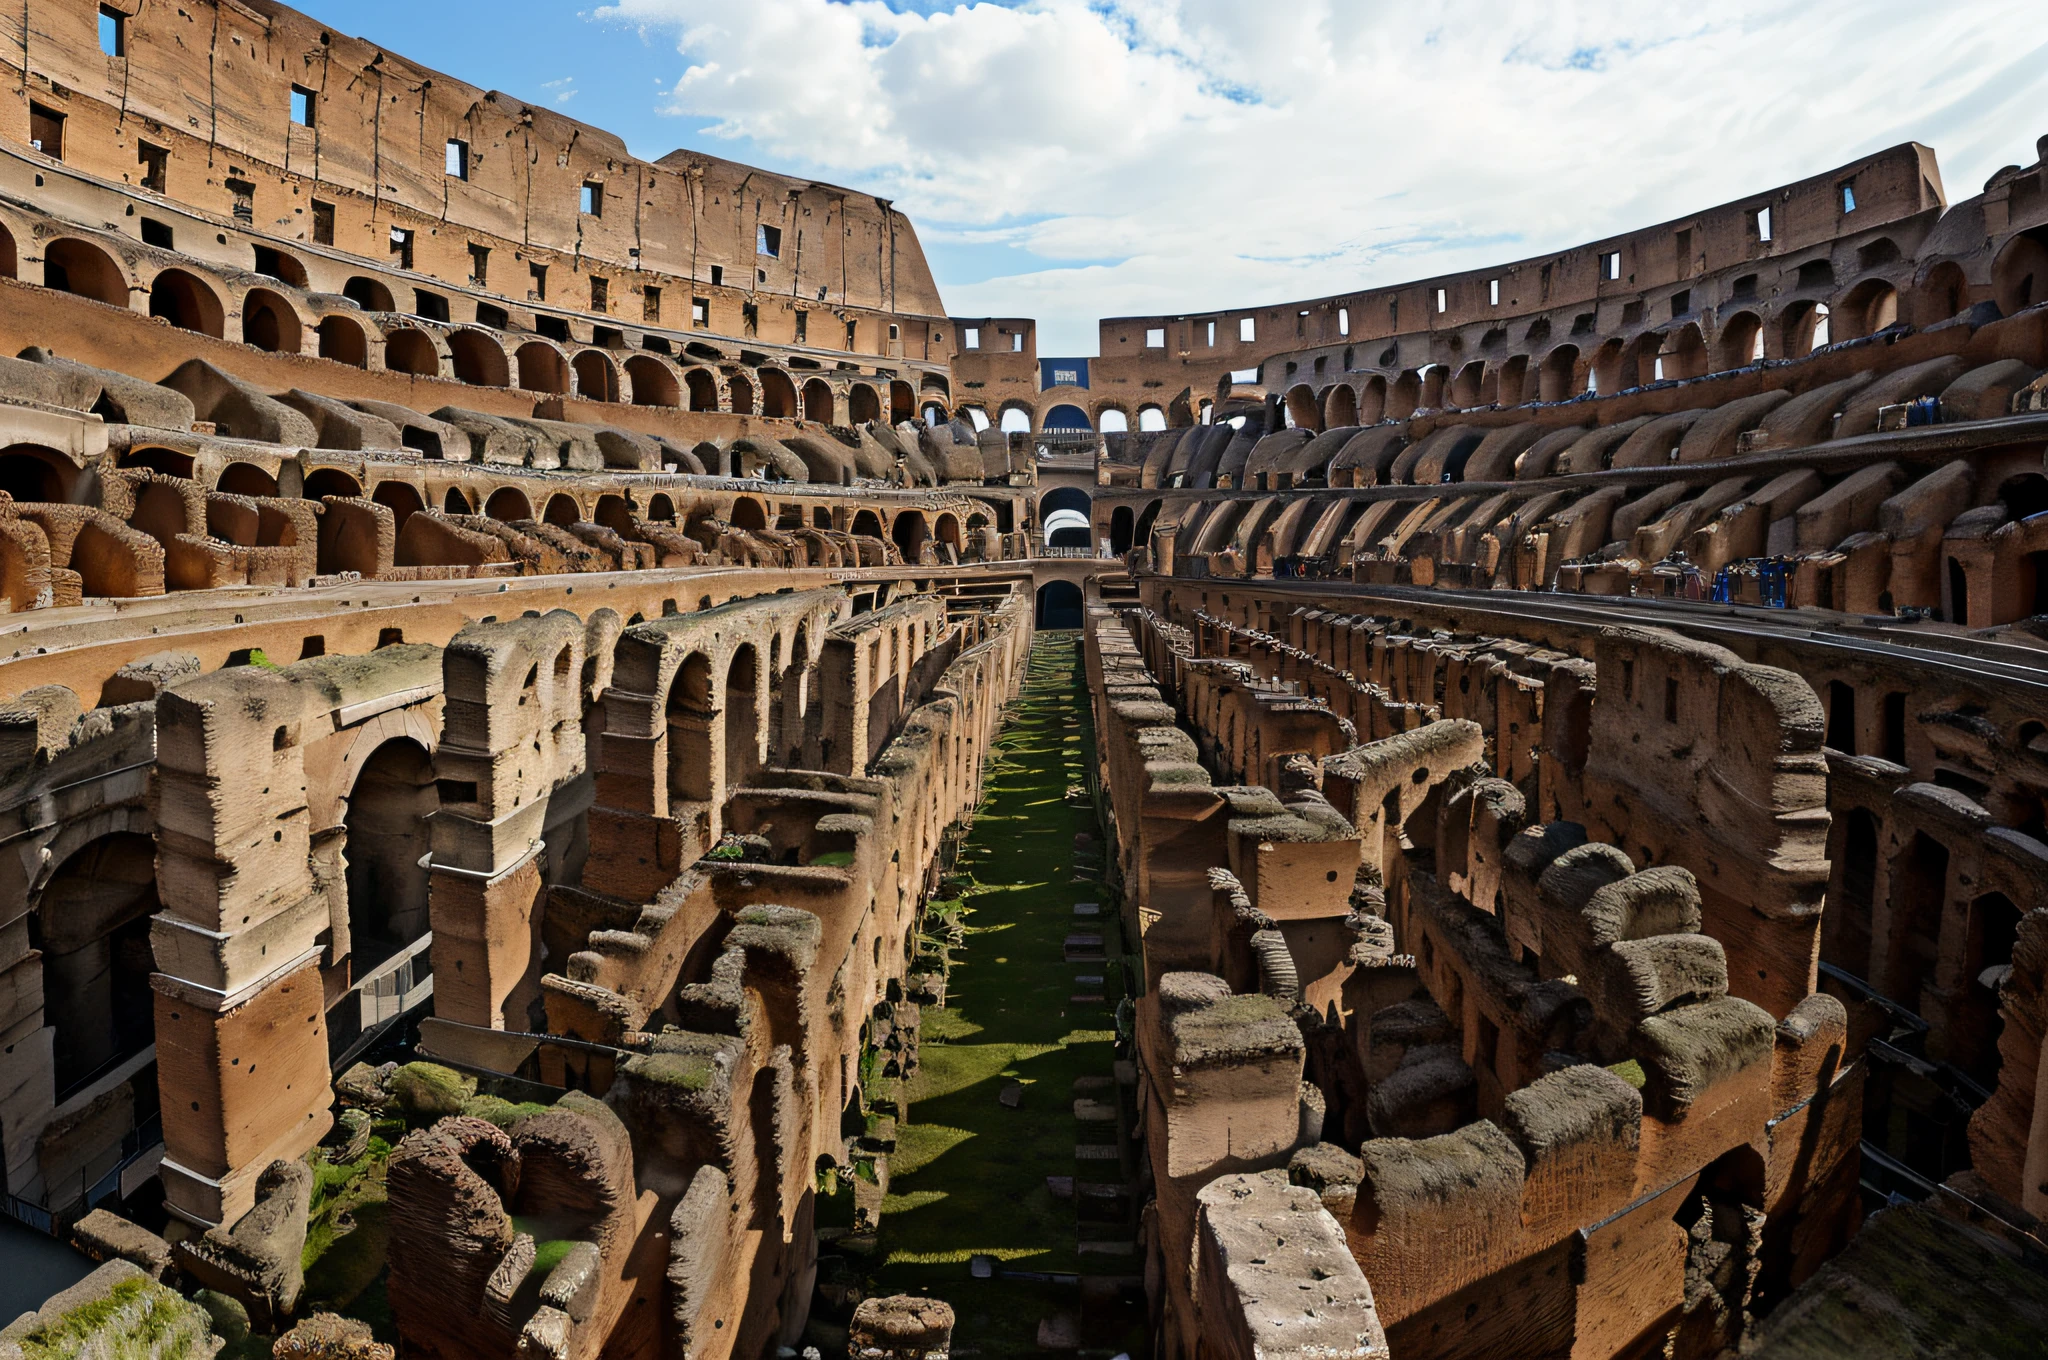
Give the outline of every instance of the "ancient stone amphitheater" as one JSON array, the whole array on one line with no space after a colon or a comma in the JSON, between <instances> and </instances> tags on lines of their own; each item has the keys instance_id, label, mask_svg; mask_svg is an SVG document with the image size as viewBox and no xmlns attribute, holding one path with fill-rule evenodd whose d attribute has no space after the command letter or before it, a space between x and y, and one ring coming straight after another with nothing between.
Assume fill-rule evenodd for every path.
<instances>
[{"instance_id":1,"label":"ancient stone amphitheater","mask_svg":"<svg viewBox=\"0 0 2048 1360\"><path fill-rule=\"evenodd\" d=\"M1456 276L1235 312L1107 319L1089 365L1042 365L1029 319L947 317L912 224L886 201L685 151L644 163L607 132L422 67L266 0L28 0L0 22L0 526L0 1192L6 1253L80 1249L74 1284L0 1333L4 1355L626 1360L817 1355L1467 1358L2040 1355L2048 1344L2048 1068L2048 148L1955 202L1916 143L1624 236Z\"/></svg>"}]
</instances>

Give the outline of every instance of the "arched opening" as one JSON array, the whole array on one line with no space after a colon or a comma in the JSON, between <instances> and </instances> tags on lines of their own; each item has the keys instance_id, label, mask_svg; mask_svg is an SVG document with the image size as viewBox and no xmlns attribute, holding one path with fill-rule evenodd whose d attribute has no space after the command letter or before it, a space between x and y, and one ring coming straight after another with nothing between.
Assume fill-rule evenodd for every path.
<instances>
[{"instance_id":1,"label":"arched opening","mask_svg":"<svg viewBox=\"0 0 2048 1360\"><path fill-rule=\"evenodd\" d=\"M1419 402L1421 407L1434 410L1443 408L1448 380L1448 369L1442 364L1428 364L1419 371L1421 386Z\"/></svg>"},{"instance_id":2,"label":"arched opening","mask_svg":"<svg viewBox=\"0 0 2048 1360\"><path fill-rule=\"evenodd\" d=\"M581 518L581 510L575 499L565 493L555 493L546 503L543 518L545 523L559 527L577 523Z\"/></svg>"},{"instance_id":3,"label":"arched opening","mask_svg":"<svg viewBox=\"0 0 2048 1360\"><path fill-rule=\"evenodd\" d=\"M117 831L94 840L68 857L47 882L28 921L29 947L42 953L43 1014L54 1029L53 1051L56 1097L60 1101L118 1063L144 1050L153 1041L154 997L148 981L155 966L150 941L150 920L159 908L155 877L155 846L150 836Z\"/></svg>"},{"instance_id":4,"label":"arched opening","mask_svg":"<svg viewBox=\"0 0 2048 1360\"><path fill-rule=\"evenodd\" d=\"M1763 326L1761 320L1754 312L1744 311L1728 319L1721 327L1717 353L1717 372L1741 368L1761 361L1763 357Z\"/></svg>"},{"instance_id":5,"label":"arched opening","mask_svg":"<svg viewBox=\"0 0 2048 1360\"><path fill-rule=\"evenodd\" d=\"M1837 325L1841 332L1837 339L1852 339L1872 335L1897 323L1899 316L1899 297L1895 287L1882 280L1872 279L1856 285L1837 307Z\"/></svg>"},{"instance_id":6,"label":"arched opening","mask_svg":"<svg viewBox=\"0 0 2048 1360\"><path fill-rule=\"evenodd\" d=\"M423 332L409 328L398 330L387 335L385 342L385 366L387 370L417 376L439 377L441 371L439 354L431 339Z\"/></svg>"},{"instance_id":7,"label":"arched opening","mask_svg":"<svg viewBox=\"0 0 2048 1360\"><path fill-rule=\"evenodd\" d=\"M510 367L502 345L497 339L479 331L461 330L449 335L448 342L455 377L464 384L487 387L507 387L511 385Z\"/></svg>"},{"instance_id":8,"label":"arched opening","mask_svg":"<svg viewBox=\"0 0 2048 1360\"><path fill-rule=\"evenodd\" d=\"M883 537L881 522L874 511L867 509L862 509L855 514L850 526L850 534L857 536L862 536L878 539Z\"/></svg>"},{"instance_id":9,"label":"arched opening","mask_svg":"<svg viewBox=\"0 0 2048 1360\"><path fill-rule=\"evenodd\" d=\"M1125 412L1119 408L1111 407L1102 411L1098 417L1097 424L1099 431L1106 434L1113 433L1129 433L1128 419Z\"/></svg>"},{"instance_id":10,"label":"arched opening","mask_svg":"<svg viewBox=\"0 0 2048 1360\"><path fill-rule=\"evenodd\" d=\"M1407 419L1422 402L1422 379L1420 374L1412 369L1398 375L1387 395L1385 415L1394 419Z\"/></svg>"},{"instance_id":11,"label":"arched opening","mask_svg":"<svg viewBox=\"0 0 2048 1360\"><path fill-rule=\"evenodd\" d=\"M1041 429L1048 431L1090 431L1092 426L1087 413L1079 407L1069 403L1054 405L1046 414Z\"/></svg>"},{"instance_id":12,"label":"arched opening","mask_svg":"<svg viewBox=\"0 0 2048 1360\"><path fill-rule=\"evenodd\" d=\"M94 245L75 239L65 238L48 243L44 250L44 281L47 288L88 298L125 309L129 306L130 290L125 276L111 257Z\"/></svg>"},{"instance_id":13,"label":"arched opening","mask_svg":"<svg viewBox=\"0 0 2048 1360\"><path fill-rule=\"evenodd\" d=\"M1697 323L1688 322L1666 338L1661 353L1657 354L1654 378L1658 380L1684 380L1704 376L1709 370L1708 355L1703 335Z\"/></svg>"},{"instance_id":14,"label":"arched opening","mask_svg":"<svg viewBox=\"0 0 2048 1360\"><path fill-rule=\"evenodd\" d=\"M1578 394L1574 380L1579 352L1575 345L1565 344L1555 348L1544 358L1539 374L1538 400L1547 403L1565 400Z\"/></svg>"},{"instance_id":15,"label":"arched opening","mask_svg":"<svg viewBox=\"0 0 2048 1360\"><path fill-rule=\"evenodd\" d=\"M568 389L568 366L560 351L544 341L531 341L520 346L515 353L519 387L523 390L565 396Z\"/></svg>"},{"instance_id":16,"label":"arched opening","mask_svg":"<svg viewBox=\"0 0 2048 1360\"><path fill-rule=\"evenodd\" d=\"M658 359L644 354L627 359L624 366L630 382L632 405L674 408L681 406L681 387L673 371ZM715 385L712 391L712 405L706 408L695 405L697 393L694 381L692 387L692 410L716 410ZM705 371L692 369L693 374Z\"/></svg>"},{"instance_id":17,"label":"arched opening","mask_svg":"<svg viewBox=\"0 0 2048 1360\"><path fill-rule=\"evenodd\" d=\"M444 495L443 504L443 512L452 515L470 515L474 508L469 499L459 488L450 487Z\"/></svg>"},{"instance_id":18,"label":"arched opening","mask_svg":"<svg viewBox=\"0 0 2048 1360\"><path fill-rule=\"evenodd\" d=\"M1141 432L1163 432L1169 427L1166 412L1160 407L1153 404L1139 408L1139 428ZM985 417L981 417L981 425L985 427Z\"/></svg>"},{"instance_id":19,"label":"arched opening","mask_svg":"<svg viewBox=\"0 0 2048 1360\"><path fill-rule=\"evenodd\" d=\"M402 531L408 519L415 513L425 508L424 499L415 487L405 481L390 480L379 483L375 488L371 500L390 509L393 513L395 531Z\"/></svg>"},{"instance_id":20,"label":"arched opening","mask_svg":"<svg viewBox=\"0 0 2048 1360\"><path fill-rule=\"evenodd\" d=\"M578 353L572 362L577 396L584 400L609 403L617 402L619 395L616 369L609 357L598 350L585 350Z\"/></svg>"},{"instance_id":21,"label":"arched opening","mask_svg":"<svg viewBox=\"0 0 2048 1360\"><path fill-rule=\"evenodd\" d=\"M1996 300L2001 311L2008 316L2048 299L2048 228L2036 228L2011 239L1999 253L1993 265L1992 280Z\"/></svg>"},{"instance_id":22,"label":"arched opening","mask_svg":"<svg viewBox=\"0 0 2048 1360\"><path fill-rule=\"evenodd\" d=\"M890 384L890 419L892 423L900 423L914 418L916 407L916 393L908 382L897 381ZM983 416L983 428L986 424L986 417Z\"/></svg>"},{"instance_id":23,"label":"arched opening","mask_svg":"<svg viewBox=\"0 0 2048 1360\"><path fill-rule=\"evenodd\" d=\"M1118 505L1111 512L1109 539L1112 555L1122 558L1134 544L1134 515L1129 505Z\"/></svg>"},{"instance_id":24,"label":"arched opening","mask_svg":"<svg viewBox=\"0 0 2048 1360\"><path fill-rule=\"evenodd\" d=\"M1003 433L1029 433L1031 429L1031 415L1027 409L1016 406L1007 406L1002 410L999 420L999 430Z\"/></svg>"},{"instance_id":25,"label":"arched opening","mask_svg":"<svg viewBox=\"0 0 2048 1360\"><path fill-rule=\"evenodd\" d=\"M323 468L315 471L303 479L302 498L310 500L319 500L326 497L359 498L364 494L361 484L354 476L335 468Z\"/></svg>"},{"instance_id":26,"label":"arched opening","mask_svg":"<svg viewBox=\"0 0 2048 1360\"><path fill-rule=\"evenodd\" d=\"M672 498L665 493L656 493L649 499L647 518L654 521L673 522L677 516Z\"/></svg>"},{"instance_id":27,"label":"arched opening","mask_svg":"<svg viewBox=\"0 0 2048 1360\"><path fill-rule=\"evenodd\" d=\"M2021 912L2005 894L1993 891L1971 902L1966 930L1961 1003L1954 1017L1950 1059L1988 1089L1996 1087L1999 1064L1998 1038L2001 1026L1999 990L2010 973Z\"/></svg>"},{"instance_id":28,"label":"arched opening","mask_svg":"<svg viewBox=\"0 0 2048 1360\"><path fill-rule=\"evenodd\" d=\"M1062 509L1054 512L1043 521L1042 530L1046 547L1050 549L1088 549L1091 545L1091 528L1087 517L1071 509Z\"/></svg>"},{"instance_id":29,"label":"arched opening","mask_svg":"<svg viewBox=\"0 0 2048 1360\"><path fill-rule=\"evenodd\" d=\"M692 368L685 371L684 376L689 396L689 409L693 411L717 411L717 395L716 382L709 370L702 368Z\"/></svg>"},{"instance_id":30,"label":"arched opening","mask_svg":"<svg viewBox=\"0 0 2048 1360\"><path fill-rule=\"evenodd\" d=\"M1357 393L1347 384L1339 383L1326 390L1322 397L1323 426L1326 430L1346 428L1357 425L1358 421Z\"/></svg>"},{"instance_id":31,"label":"arched opening","mask_svg":"<svg viewBox=\"0 0 2048 1360\"><path fill-rule=\"evenodd\" d=\"M268 352L299 353L302 347L302 326L296 312L284 298L267 290L250 290L243 300L242 335L244 343Z\"/></svg>"},{"instance_id":32,"label":"arched opening","mask_svg":"<svg viewBox=\"0 0 2048 1360\"><path fill-rule=\"evenodd\" d=\"M1366 381L1359 394L1359 424L1364 425L1376 424L1387 417L1388 385L1384 376L1376 375Z\"/></svg>"},{"instance_id":33,"label":"arched opening","mask_svg":"<svg viewBox=\"0 0 2048 1360\"><path fill-rule=\"evenodd\" d=\"M727 796L745 785L760 765L759 655L753 644L743 644L734 654L726 677L724 711L725 760L723 789Z\"/></svg>"},{"instance_id":34,"label":"arched opening","mask_svg":"<svg viewBox=\"0 0 2048 1360\"><path fill-rule=\"evenodd\" d=\"M1947 596L1945 618L1948 622L1968 627L1970 620L1968 574L1961 561L1953 556L1946 558L1947 576Z\"/></svg>"},{"instance_id":35,"label":"arched opening","mask_svg":"<svg viewBox=\"0 0 2048 1360\"><path fill-rule=\"evenodd\" d=\"M891 527L891 537L901 553L905 564L917 564L921 559L923 545L931 536L924 514L920 511L910 510L897 515Z\"/></svg>"},{"instance_id":36,"label":"arched opening","mask_svg":"<svg viewBox=\"0 0 2048 1360\"><path fill-rule=\"evenodd\" d=\"M166 269L157 274L151 283L149 309L150 316L162 319L179 328L217 338L224 338L224 309L217 294L195 276L182 270Z\"/></svg>"},{"instance_id":37,"label":"arched opening","mask_svg":"<svg viewBox=\"0 0 2048 1360\"><path fill-rule=\"evenodd\" d=\"M195 472L195 459L189 454L159 447L143 447L127 450L119 456L118 465L124 468L146 468L169 476L192 479Z\"/></svg>"},{"instance_id":38,"label":"arched opening","mask_svg":"<svg viewBox=\"0 0 2048 1360\"><path fill-rule=\"evenodd\" d=\"M1588 391L1600 394L1612 394L1636 383L1636 374L1624 375L1622 360L1625 346L1621 339L1609 339L1595 352L1590 368Z\"/></svg>"},{"instance_id":39,"label":"arched opening","mask_svg":"<svg viewBox=\"0 0 2048 1360\"><path fill-rule=\"evenodd\" d=\"M873 387L866 384L854 384L849 391L849 423L856 426L879 421L881 414L880 397Z\"/></svg>"},{"instance_id":40,"label":"arched opening","mask_svg":"<svg viewBox=\"0 0 2048 1360\"><path fill-rule=\"evenodd\" d=\"M713 797L711 760L712 676L710 659L702 653L692 653L682 664L671 683L665 707L665 723L667 739L667 780L670 815L676 815L678 803L706 803Z\"/></svg>"},{"instance_id":41,"label":"arched opening","mask_svg":"<svg viewBox=\"0 0 2048 1360\"><path fill-rule=\"evenodd\" d=\"M344 844L353 971L359 976L425 936L430 928L428 871L423 864L430 850L428 819L440 808L432 756L418 742L404 737L384 741L363 765L351 791L344 820L346 838Z\"/></svg>"},{"instance_id":42,"label":"arched opening","mask_svg":"<svg viewBox=\"0 0 2048 1360\"><path fill-rule=\"evenodd\" d=\"M368 342L362 327L353 321L339 316L327 316L320 321L318 329L319 357L359 368L367 368Z\"/></svg>"},{"instance_id":43,"label":"arched opening","mask_svg":"<svg viewBox=\"0 0 2048 1360\"><path fill-rule=\"evenodd\" d=\"M353 301L365 311L387 313L396 312L395 302L390 290L381 283L371 278L356 276L348 279L343 288L343 295Z\"/></svg>"},{"instance_id":44,"label":"arched opening","mask_svg":"<svg viewBox=\"0 0 2048 1360\"><path fill-rule=\"evenodd\" d=\"M268 276L302 290L309 289L309 276L302 262L292 255L267 247L259 247L256 252L256 273Z\"/></svg>"},{"instance_id":45,"label":"arched opening","mask_svg":"<svg viewBox=\"0 0 2048 1360\"><path fill-rule=\"evenodd\" d=\"M754 385L742 374L736 372L729 375L727 386L731 413L742 415L754 414Z\"/></svg>"},{"instance_id":46,"label":"arched opening","mask_svg":"<svg viewBox=\"0 0 2048 1360\"><path fill-rule=\"evenodd\" d=\"M68 502L80 470L56 450L33 445L14 445L0 452L0 490L5 492L15 501L53 504Z\"/></svg>"},{"instance_id":47,"label":"arched opening","mask_svg":"<svg viewBox=\"0 0 2048 1360\"><path fill-rule=\"evenodd\" d=\"M527 520L533 517L531 504L525 494L517 488L507 486L499 488L490 495L485 503L484 513L489 518L505 522Z\"/></svg>"},{"instance_id":48,"label":"arched opening","mask_svg":"<svg viewBox=\"0 0 2048 1360\"><path fill-rule=\"evenodd\" d=\"M822 379L814 378L805 383L803 390L803 419L814 423L831 424L834 417L834 399L830 386Z\"/></svg>"},{"instance_id":49,"label":"arched opening","mask_svg":"<svg viewBox=\"0 0 2048 1360\"><path fill-rule=\"evenodd\" d=\"M1846 755L1857 754L1855 688L1840 680L1832 680L1827 685L1826 745Z\"/></svg>"},{"instance_id":50,"label":"arched opening","mask_svg":"<svg viewBox=\"0 0 2048 1360\"><path fill-rule=\"evenodd\" d=\"M935 537L942 544L949 545L953 550L956 560L965 548L960 522L957 516L949 512L938 515L934 528Z\"/></svg>"},{"instance_id":51,"label":"arched opening","mask_svg":"<svg viewBox=\"0 0 2048 1360\"><path fill-rule=\"evenodd\" d=\"M934 401L927 401L921 412L922 417L928 425L934 427L947 423L949 418L945 407Z\"/></svg>"},{"instance_id":52,"label":"arched opening","mask_svg":"<svg viewBox=\"0 0 2048 1360\"><path fill-rule=\"evenodd\" d=\"M731 514L731 523L737 528L751 532L766 529L769 523L766 510L761 502L750 497L742 496L735 499Z\"/></svg>"},{"instance_id":53,"label":"arched opening","mask_svg":"<svg viewBox=\"0 0 2048 1360\"><path fill-rule=\"evenodd\" d=\"M1448 400L1451 407L1462 410L1475 408L1483 404L1482 396L1485 372L1485 361L1476 359L1462 366L1450 383Z\"/></svg>"},{"instance_id":54,"label":"arched opening","mask_svg":"<svg viewBox=\"0 0 2048 1360\"><path fill-rule=\"evenodd\" d=\"M222 472L215 489L226 494L256 497L277 497L279 489L275 477L258 466L244 462L230 463Z\"/></svg>"},{"instance_id":55,"label":"arched opening","mask_svg":"<svg viewBox=\"0 0 2048 1360\"><path fill-rule=\"evenodd\" d=\"M620 534L624 537L632 537L632 508L624 496L616 494L600 495L592 517L593 522Z\"/></svg>"},{"instance_id":56,"label":"arched opening","mask_svg":"<svg viewBox=\"0 0 2048 1360\"><path fill-rule=\"evenodd\" d=\"M1890 879L1891 936L1887 950L1889 965L1882 989L1885 995L1921 1015L1923 986L1933 977L1938 956L1941 922L1945 901L1950 855L1946 846L1923 833L1915 833L1910 844L1893 863Z\"/></svg>"},{"instance_id":57,"label":"arched opening","mask_svg":"<svg viewBox=\"0 0 2048 1360\"><path fill-rule=\"evenodd\" d=\"M1783 352L1787 358L1802 358L1830 343L1829 309L1823 303L1797 302L1787 310L1783 323Z\"/></svg>"},{"instance_id":58,"label":"arched opening","mask_svg":"<svg viewBox=\"0 0 2048 1360\"><path fill-rule=\"evenodd\" d=\"M1037 590L1035 605L1036 627L1040 629L1079 629L1083 621L1083 598L1079 585L1069 581L1051 581Z\"/></svg>"},{"instance_id":59,"label":"arched opening","mask_svg":"<svg viewBox=\"0 0 2048 1360\"><path fill-rule=\"evenodd\" d=\"M1917 288L1914 308L1916 324L1924 327L1959 315L1965 308L1968 295L1967 279L1959 265L1952 261L1944 261L1932 268Z\"/></svg>"},{"instance_id":60,"label":"arched opening","mask_svg":"<svg viewBox=\"0 0 2048 1360\"><path fill-rule=\"evenodd\" d=\"M794 384L787 373L776 369L760 369L762 414L770 418L795 418L797 411L796 394Z\"/></svg>"},{"instance_id":61,"label":"arched opening","mask_svg":"<svg viewBox=\"0 0 2048 1360\"><path fill-rule=\"evenodd\" d=\"M1530 399L1528 391L1528 358L1524 355L1512 355L1499 365L1496 381L1496 403L1504 407L1510 407L1522 404Z\"/></svg>"},{"instance_id":62,"label":"arched opening","mask_svg":"<svg viewBox=\"0 0 2048 1360\"><path fill-rule=\"evenodd\" d=\"M18 256L14 238L4 225L0 225L0 277L11 279L18 279Z\"/></svg>"}]
</instances>

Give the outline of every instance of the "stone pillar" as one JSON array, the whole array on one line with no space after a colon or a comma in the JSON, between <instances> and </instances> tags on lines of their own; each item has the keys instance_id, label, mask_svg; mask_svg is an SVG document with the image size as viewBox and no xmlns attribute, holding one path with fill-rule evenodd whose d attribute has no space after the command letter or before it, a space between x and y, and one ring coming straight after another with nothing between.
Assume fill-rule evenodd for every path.
<instances>
[{"instance_id":1,"label":"stone pillar","mask_svg":"<svg viewBox=\"0 0 2048 1360\"><path fill-rule=\"evenodd\" d=\"M157 704L157 882L163 908L152 925L158 1075L166 1153L161 1172L171 1210L194 1223L234 1222L254 1204L256 1177L275 1160L297 1158L320 1140L332 1123L319 935L329 925L329 905L309 866L309 812L299 726L303 705L298 687L277 672L251 665L191 678L164 692Z\"/></svg>"}]
</instances>

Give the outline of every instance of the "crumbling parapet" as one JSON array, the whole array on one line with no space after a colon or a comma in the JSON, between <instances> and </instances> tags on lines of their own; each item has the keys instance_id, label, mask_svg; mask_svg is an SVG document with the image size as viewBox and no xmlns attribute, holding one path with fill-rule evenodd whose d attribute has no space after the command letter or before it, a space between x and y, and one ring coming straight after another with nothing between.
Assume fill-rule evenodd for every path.
<instances>
[{"instance_id":1,"label":"crumbling parapet","mask_svg":"<svg viewBox=\"0 0 2048 1360\"><path fill-rule=\"evenodd\" d=\"M1198 1194L1200 1225L1192 1284L1204 1353L1244 1360L1305 1360L1342 1357L1382 1360L1390 1354L1369 1282L1349 1250L1342 1229L1313 1188L1289 1183L1282 1172L1220 1176Z\"/></svg>"}]
</instances>

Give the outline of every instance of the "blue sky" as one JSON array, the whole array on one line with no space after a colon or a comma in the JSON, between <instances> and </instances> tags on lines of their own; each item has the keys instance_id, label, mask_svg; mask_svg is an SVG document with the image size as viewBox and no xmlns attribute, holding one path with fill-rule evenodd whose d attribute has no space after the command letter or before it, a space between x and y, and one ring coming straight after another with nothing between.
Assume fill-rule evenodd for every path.
<instances>
[{"instance_id":1,"label":"blue sky","mask_svg":"<svg viewBox=\"0 0 2048 1360\"><path fill-rule=\"evenodd\" d=\"M1936 147L1951 200L1969 196L2004 163L2032 163L2048 97L2048 38L2040 37L2038 0L1806 0L1735 0L1689 9L1605 0L1541 6L1507 0L1447 0L1427 8L1362 0L1029 0L969 6L938 0L300 0L307 13L465 80L555 108L613 131L648 159L683 146L892 197L911 214L954 314L1037 316L1043 353L1092 354L1099 316L1200 310L1309 297L1514 259L1662 220L1826 169L1905 139Z\"/></svg>"}]
</instances>

